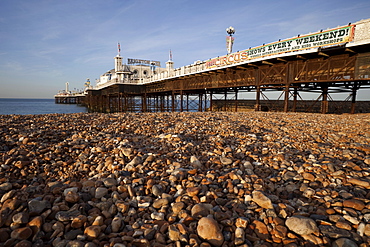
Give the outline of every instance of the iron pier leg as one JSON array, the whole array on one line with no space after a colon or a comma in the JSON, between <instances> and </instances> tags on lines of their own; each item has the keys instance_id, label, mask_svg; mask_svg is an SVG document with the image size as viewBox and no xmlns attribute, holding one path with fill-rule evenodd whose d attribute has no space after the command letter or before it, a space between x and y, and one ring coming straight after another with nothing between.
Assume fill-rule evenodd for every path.
<instances>
[{"instance_id":1,"label":"iron pier leg","mask_svg":"<svg viewBox=\"0 0 370 247\"><path fill-rule=\"evenodd\" d=\"M127 94L125 94L124 97L124 112L127 112L128 110L128 103Z\"/></svg>"},{"instance_id":2,"label":"iron pier leg","mask_svg":"<svg viewBox=\"0 0 370 247\"><path fill-rule=\"evenodd\" d=\"M290 91L289 89L289 85L286 85L285 87L284 102L284 112L288 112L289 110L289 95Z\"/></svg>"},{"instance_id":3,"label":"iron pier leg","mask_svg":"<svg viewBox=\"0 0 370 247\"><path fill-rule=\"evenodd\" d=\"M166 100L166 111L169 112L170 112L170 100L169 102L170 95L168 94L165 96Z\"/></svg>"},{"instance_id":4,"label":"iron pier leg","mask_svg":"<svg viewBox=\"0 0 370 247\"><path fill-rule=\"evenodd\" d=\"M171 102L172 112L176 111L175 110L175 95L173 90L172 92L171 98Z\"/></svg>"},{"instance_id":5,"label":"iron pier leg","mask_svg":"<svg viewBox=\"0 0 370 247\"><path fill-rule=\"evenodd\" d=\"M180 91L180 112L183 112L183 91Z\"/></svg>"},{"instance_id":6,"label":"iron pier leg","mask_svg":"<svg viewBox=\"0 0 370 247\"><path fill-rule=\"evenodd\" d=\"M349 113L353 114L355 113L356 101L357 91L358 87L357 89L357 83L355 83L354 87L352 89L352 96L351 103L352 101L351 106L351 112Z\"/></svg>"},{"instance_id":7,"label":"iron pier leg","mask_svg":"<svg viewBox=\"0 0 370 247\"><path fill-rule=\"evenodd\" d=\"M328 87L326 86L322 88L322 95L321 112L322 114L326 114L328 111Z\"/></svg>"},{"instance_id":8,"label":"iron pier leg","mask_svg":"<svg viewBox=\"0 0 370 247\"><path fill-rule=\"evenodd\" d=\"M235 89L235 112L238 112L238 89Z\"/></svg>"},{"instance_id":9,"label":"iron pier leg","mask_svg":"<svg viewBox=\"0 0 370 247\"><path fill-rule=\"evenodd\" d=\"M296 112L297 101L298 91L297 87L294 87L293 96L293 112Z\"/></svg>"},{"instance_id":10,"label":"iron pier leg","mask_svg":"<svg viewBox=\"0 0 370 247\"><path fill-rule=\"evenodd\" d=\"M142 104L142 112L147 112L147 96L145 92L142 96L141 102Z\"/></svg>"},{"instance_id":11,"label":"iron pier leg","mask_svg":"<svg viewBox=\"0 0 370 247\"><path fill-rule=\"evenodd\" d=\"M260 86L257 86L256 89L256 98L255 111L259 111L261 110L260 101L260 97L261 91Z\"/></svg>"},{"instance_id":12,"label":"iron pier leg","mask_svg":"<svg viewBox=\"0 0 370 247\"><path fill-rule=\"evenodd\" d=\"M205 91L204 98L204 110L206 113L207 109L207 91Z\"/></svg>"},{"instance_id":13,"label":"iron pier leg","mask_svg":"<svg viewBox=\"0 0 370 247\"><path fill-rule=\"evenodd\" d=\"M225 89L225 93L224 106L224 111L227 111L227 89Z\"/></svg>"},{"instance_id":14,"label":"iron pier leg","mask_svg":"<svg viewBox=\"0 0 370 247\"><path fill-rule=\"evenodd\" d=\"M186 96L186 111L189 112L189 93L187 93Z\"/></svg>"},{"instance_id":15,"label":"iron pier leg","mask_svg":"<svg viewBox=\"0 0 370 247\"><path fill-rule=\"evenodd\" d=\"M121 97L121 93L118 93L118 112L121 112L122 110Z\"/></svg>"},{"instance_id":16,"label":"iron pier leg","mask_svg":"<svg viewBox=\"0 0 370 247\"><path fill-rule=\"evenodd\" d=\"M160 112L164 112L164 97L162 94L160 97Z\"/></svg>"},{"instance_id":17,"label":"iron pier leg","mask_svg":"<svg viewBox=\"0 0 370 247\"><path fill-rule=\"evenodd\" d=\"M199 97L199 110L197 111L202 112L202 108L203 98L202 99L203 96L200 92Z\"/></svg>"}]
</instances>

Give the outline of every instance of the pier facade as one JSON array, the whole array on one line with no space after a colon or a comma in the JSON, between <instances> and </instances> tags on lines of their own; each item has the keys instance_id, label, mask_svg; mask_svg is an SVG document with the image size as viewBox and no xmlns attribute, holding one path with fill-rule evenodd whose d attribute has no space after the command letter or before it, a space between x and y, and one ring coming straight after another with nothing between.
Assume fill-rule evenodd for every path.
<instances>
[{"instance_id":1,"label":"pier facade","mask_svg":"<svg viewBox=\"0 0 370 247\"><path fill-rule=\"evenodd\" d=\"M349 112L355 113L358 90L370 88L370 18L348 25L291 38L233 53L203 61L197 61L190 65L177 68L173 67L172 54L164 69L159 67L156 61L128 59L128 64L122 64L122 59L119 55L115 57L115 68L102 76L95 87L88 87L85 94L85 103L90 111L105 112L145 112L168 111L210 111L230 109L234 111L239 111L240 96L244 92L253 92L255 96L254 110L260 111L265 109L265 102L271 101L266 96L266 91L276 91L280 95L277 101L284 101L277 109L284 112L297 111L302 92L309 92L314 93L318 96L314 103L320 102L320 113L328 113L332 93L349 93L346 101L351 103ZM219 107L222 101L225 107ZM343 107L349 107L347 102ZM217 108L213 101L217 101Z\"/></svg>"}]
</instances>

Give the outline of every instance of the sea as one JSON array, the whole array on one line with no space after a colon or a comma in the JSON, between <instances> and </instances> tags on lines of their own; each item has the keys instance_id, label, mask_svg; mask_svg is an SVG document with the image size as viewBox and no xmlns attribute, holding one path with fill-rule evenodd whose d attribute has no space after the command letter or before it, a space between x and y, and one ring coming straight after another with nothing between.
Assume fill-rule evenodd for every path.
<instances>
[{"instance_id":1,"label":"sea","mask_svg":"<svg viewBox=\"0 0 370 247\"><path fill-rule=\"evenodd\" d=\"M67 113L77 113L88 112L87 108L83 106L75 104L55 104L54 99L32 99L0 98L0 115L10 115L14 114L16 115L43 114L47 114L60 113L58 114Z\"/></svg>"}]
</instances>

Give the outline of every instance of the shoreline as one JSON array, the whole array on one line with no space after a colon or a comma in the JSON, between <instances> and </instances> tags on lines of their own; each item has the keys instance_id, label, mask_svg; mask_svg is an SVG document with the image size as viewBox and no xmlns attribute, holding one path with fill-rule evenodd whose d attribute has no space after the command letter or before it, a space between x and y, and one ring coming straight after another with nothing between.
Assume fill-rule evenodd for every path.
<instances>
[{"instance_id":1,"label":"shoreline","mask_svg":"<svg viewBox=\"0 0 370 247\"><path fill-rule=\"evenodd\" d=\"M233 246L338 246L345 241L362 246L370 245L370 124L369 113L335 115L331 114L267 112L177 112L173 113L80 113L25 115L0 115L0 246L42 243L45 246L109 246Z\"/></svg>"}]
</instances>

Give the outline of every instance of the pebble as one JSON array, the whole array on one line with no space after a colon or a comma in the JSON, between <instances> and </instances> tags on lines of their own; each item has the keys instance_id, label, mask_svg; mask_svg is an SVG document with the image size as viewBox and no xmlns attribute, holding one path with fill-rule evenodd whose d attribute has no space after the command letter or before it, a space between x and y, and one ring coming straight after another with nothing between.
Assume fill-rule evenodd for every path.
<instances>
[{"instance_id":1,"label":"pebble","mask_svg":"<svg viewBox=\"0 0 370 247\"><path fill-rule=\"evenodd\" d=\"M21 240L25 240L29 238L32 234L32 231L30 227L21 227L23 228L18 228L12 231L10 236L12 237L10 238Z\"/></svg>"},{"instance_id":2,"label":"pebble","mask_svg":"<svg viewBox=\"0 0 370 247\"><path fill-rule=\"evenodd\" d=\"M98 114L94 113L30 115L0 115L0 217L0 246L79 246L84 247L111 246L260 246L370 246L370 114L342 115L297 113L247 112L158 113Z\"/></svg>"},{"instance_id":3,"label":"pebble","mask_svg":"<svg viewBox=\"0 0 370 247\"><path fill-rule=\"evenodd\" d=\"M7 191L11 190L12 188L12 184L8 182L7 182L0 184L0 190Z\"/></svg>"},{"instance_id":4,"label":"pebble","mask_svg":"<svg viewBox=\"0 0 370 247\"><path fill-rule=\"evenodd\" d=\"M96 187L95 194L95 198L100 199L108 194L108 189L104 187L98 187L97 189Z\"/></svg>"},{"instance_id":5,"label":"pebble","mask_svg":"<svg viewBox=\"0 0 370 247\"><path fill-rule=\"evenodd\" d=\"M100 226L92 225L93 226L89 226L85 228L84 234L87 234L85 235L91 238L96 238L100 235L101 231L101 227Z\"/></svg>"},{"instance_id":6,"label":"pebble","mask_svg":"<svg viewBox=\"0 0 370 247\"><path fill-rule=\"evenodd\" d=\"M333 243L332 247L358 247L358 245L353 241L349 239L345 238L342 238L335 240Z\"/></svg>"},{"instance_id":7,"label":"pebble","mask_svg":"<svg viewBox=\"0 0 370 247\"><path fill-rule=\"evenodd\" d=\"M169 202L167 198L161 198L163 199L158 199L153 202L152 206L157 209L162 208L160 207L166 206L170 203Z\"/></svg>"},{"instance_id":8,"label":"pebble","mask_svg":"<svg viewBox=\"0 0 370 247\"><path fill-rule=\"evenodd\" d=\"M211 244L215 246L221 246L224 240L224 238L221 230L218 224L214 219L206 217L202 217L198 222L197 231L199 237L205 240Z\"/></svg>"},{"instance_id":9,"label":"pebble","mask_svg":"<svg viewBox=\"0 0 370 247\"><path fill-rule=\"evenodd\" d=\"M22 212L18 213L14 215L13 215L12 219L13 223L18 224L23 224L28 223L29 218L29 214L26 212Z\"/></svg>"},{"instance_id":10,"label":"pebble","mask_svg":"<svg viewBox=\"0 0 370 247\"><path fill-rule=\"evenodd\" d=\"M274 209L274 208L271 201L267 196L263 194L263 192L255 190L255 191L252 192L252 197L254 202L258 204L259 206L265 209Z\"/></svg>"},{"instance_id":11,"label":"pebble","mask_svg":"<svg viewBox=\"0 0 370 247\"><path fill-rule=\"evenodd\" d=\"M359 200L354 199L351 199L343 201L343 207L347 207L352 208L359 211L362 211L365 207L366 206L364 202Z\"/></svg>"},{"instance_id":12,"label":"pebble","mask_svg":"<svg viewBox=\"0 0 370 247\"><path fill-rule=\"evenodd\" d=\"M300 235L308 235L312 233L318 233L318 228L315 221L313 219L301 216L292 216L287 219L285 223L288 228L292 231Z\"/></svg>"},{"instance_id":13,"label":"pebble","mask_svg":"<svg viewBox=\"0 0 370 247\"><path fill-rule=\"evenodd\" d=\"M49 208L51 207L50 202L45 200L44 200L33 199L28 202L28 205L30 213L39 214L43 211L45 210L43 209Z\"/></svg>"}]
</instances>

